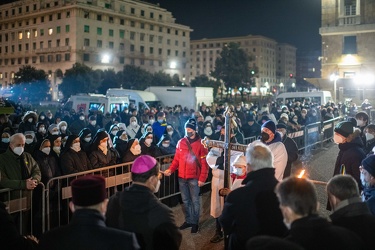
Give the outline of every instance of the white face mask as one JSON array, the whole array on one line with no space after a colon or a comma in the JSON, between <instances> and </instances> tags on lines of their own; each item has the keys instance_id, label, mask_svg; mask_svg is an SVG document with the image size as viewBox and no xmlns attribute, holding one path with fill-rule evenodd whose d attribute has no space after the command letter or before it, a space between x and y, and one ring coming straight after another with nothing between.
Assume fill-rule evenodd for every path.
<instances>
[{"instance_id":1,"label":"white face mask","mask_svg":"<svg viewBox=\"0 0 375 250\"><path fill-rule=\"evenodd\" d=\"M236 168L237 172L236 170L236 174L237 176L241 176L245 173L243 173L243 169L241 168Z\"/></svg>"},{"instance_id":2,"label":"white face mask","mask_svg":"<svg viewBox=\"0 0 375 250\"><path fill-rule=\"evenodd\" d=\"M24 148L22 147L15 147L13 150L13 151L15 154L20 156L24 151Z\"/></svg>"},{"instance_id":3,"label":"white face mask","mask_svg":"<svg viewBox=\"0 0 375 250\"><path fill-rule=\"evenodd\" d=\"M148 139L150 138L146 139L145 138L145 142L148 146L149 145L152 143L153 139Z\"/></svg>"},{"instance_id":4,"label":"white face mask","mask_svg":"<svg viewBox=\"0 0 375 250\"><path fill-rule=\"evenodd\" d=\"M118 131L119 130L113 130L111 131L112 135L116 135Z\"/></svg>"},{"instance_id":5,"label":"white face mask","mask_svg":"<svg viewBox=\"0 0 375 250\"><path fill-rule=\"evenodd\" d=\"M168 143L162 143L162 146L166 148L169 147L170 144Z\"/></svg>"},{"instance_id":6,"label":"white face mask","mask_svg":"<svg viewBox=\"0 0 375 250\"><path fill-rule=\"evenodd\" d=\"M365 135L366 139L366 141L369 141L373 139L374 137L374 135L370 133L366 133Z\"/></svg>"},{"instance_id":7,"label":"white face mask","mask_svg":"<svg viewBox=\"0 0 375 250\"><path fill-rule=\"evenodd\" d=\"M139 144L137 145L133 148L130 148L131 153L134 155L139 155L141 152L141 148Z\"/></svg>"},{"instance_id":8,"label":"white face mask","mask_svg":"<svg viewBox=\"0 0 375 250\"><path fill-rule=\"evenodd\" d=\"M83 139L87 142L90 142L91 141L91 137L87 137Z\"/></svg>"},{"instance_id":9,"label":"white face mask","mask_svg":"<svg viewBox=\"0 0 375 250\"><path fill-rule=\"evenodd\" d=\"M33 139L28 138L25 140L26 144L31 144L33 141Z\"/></svg>"},{"instance_id":10,"label":"white face mask","mask_svg":"<svg viewBox=\"0 0 375 250\"><path fill-rule=\"evenodd\" d=\"M79 152L81 150L80 143L78 142L74 143L73 143L71 147L74 151Z\"/></svg>"},{"instance_id":11,"label":"white face mask","mask_svg":"<svg viewBox=\"0 0 375 250\"><path fill-rule=\"evenodd\" d=\"M9 143L10 142L10 138L2 138L2 142L5 143Z\"/></svg>"},{"instance_id":12,"label":"white face mask","mask_svg":"<svg viewBox=\"0 0 375 250\"><path fill-rule=\"evenodd\" d=\"M206 127L204 130L204 134L209 135L211 135L213 132L211 127Z\"/></svg>"},{"instance_id":13,"label":"white face mask","mask_svg":"<svg viewBox=\"0 0 375 250\"><path fill-rule=\"evenodd\" d=\"M152 120L149 120L149 124L153 124L155 120L154 119L150 119Z\"/></svg>"},{"instance_id":14,"label":"white face mask","mask_svg":"<svg viewBox=\"0 0 375 250\"><path fill-rule=\"evenodd\" d=\"M45 116L40 116L40 119L43 120L45 119Z\"/></svg>"},{"instance_id":15,"label":"white face mask","mask_svg":"<svg viewBox=\"0 0 375 250\"><path fill-rule=\"evenodd\" d=\"M341 144L345 142L344 141L343 137L335 133L334 135L334 139L333 137L335 143L337 144Z\"/></svg>"},{"instance_id":16,"label":"white face mask","mask_svg":"<svg viewBox=\"0 0 375 250\"><path fill-rule=\"evenodd\" d=\"M59 133L59 131L54 131L50 134L54 135L58 135Z\"/></svg>"},{"instance_id":17,"label":"white face mask","mask_svg":"<svg viewBox=\"0 0 375 250\"><path fill-rule=\"evenodd\" d=\"M168 135L170 135L170 137L173 133L173 131L168 131Z\"/></svg>"},{"instance_id":18,"label":"white face mask","mask_svg":"<svg viewBox=\"0 0 375 250\"><path fill-rule=\"evenodd\" d=\"M31 123L33 120L33 118L29 118L28 121L29 122Z\"/></svg>"},{"instance_id":19,"label":"white face mask","mask_svg":"<svg viewBox=\"0 0 375 250\"><path fill-rule=\"evenodd\" d=\"M41 151L47 155L51 154L50 153L51 148L50 147L46 147L41 150Z\"/></svg>"},{"instance_id":20,"label":"white face mask","mask_svg":"<svg viewBox=\"0 0 375 250\"><path fill-rule=\"evenodd\" d=\"M78 118L82 121L86 118L83 116L81 116Z\"/></svg>"},{"instance_id":21,"label":"white face mask","mask_svg":"<svg viewBox=\"0 0 375 250\"><path fill-rule=\"evenodd\" d=\"M90 123L93 127L94 126L96 125L96 121L90 121Z\"/></svg>"},{"instance_id":22,"label":"white face mask","mask_svg":"<svg viewBox=\"0 0 375 250\"><path fill-rule=\"evenodd\" d=\"M360 127L364 126L364 124L365 124L363 120L357 120L357 126Z\"/></svg>"},{"instance_id":23,"label":"white face mask","mask_svg":"<svg viewBox=\"0 0 375 250\"><path fill-rule=\"evenodd\" d=\"M38 131L42 133L45 133L46 131L47 130L43 127L41 127L41 129L40 127Z\"/></svg>"},{"instance_id":24,"label":"white face mask","mask_svg":"<svg viewBox=\"0 0 375 250\"><path fill-rule=\"evenodd\" d=\"M53 151L57 153L58 155L60 152L61 148L57 146L54 146L53 149Z\"/></svg>"},{"instance_id":25,"label":"white face mask","mask_svg":"<svg viewBox=\"0 0 375 250\"><path fill-rule=\"evenodd\" d=\"M368 188L369 187L369 183L366 181L365 176L361 171L360 176L360 177L363 188Z\"/></svg>"},{"instance_id":26,"label":"white face mask","mask_svg":"<svg viewBox=\"0 0 375 250\"><path fill-rule=\"evenodd\" d=\"M132 121L131 124L134 128L137 124L137 122L136 121Z\"/></svg>"},{"instance_id":27,"label":"white face mask","mask_svg":"<svg viewBox=\"0 0 375 250\"><path fill-rule=\"evenodd\" d=\"M67 127L68 126L61 126L61 130L64 131L66 131Z\"/></svg>"},{"instance_id":28,"label":"white face mask","mask_svg":"<svg viewBox=\"0 0 375 250\"><path fill-rule=\"evenodd\" d=\"M159 190L161 183L161 182L159 179L156 186L154 189L154 193L157 193Z\"/></svg>"}]
</instances>

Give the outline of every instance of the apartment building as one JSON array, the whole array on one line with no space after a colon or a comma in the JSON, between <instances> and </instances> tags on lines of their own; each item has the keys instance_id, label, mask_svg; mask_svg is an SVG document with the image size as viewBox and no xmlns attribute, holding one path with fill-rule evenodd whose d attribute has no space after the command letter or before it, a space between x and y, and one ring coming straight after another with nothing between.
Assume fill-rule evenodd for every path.
<instances>
[{"instance_id":1,"label":"apartment building","mask_svg":"<svg viewBox=\"0 0 375 250\"><path fill-rule=\"evenodd\" d=\"M257 35L247 35L249 36L234 37L192 40L190 43L190 60L191 66L190 76L192 79L200 75L210 76L210 73L215 70L215 61L220 55L222 48L227 44L233 42L239 44L241 48L249 54L253 60L249 64L249 69L255 68L259 69L256 75L256 82L258 89L261 87L267 87L269 90L273 87L277 87L282 82L289 79L289 74L295 74L295 57L296 48L287 44L279 44L273 39Z\"/></svg>"},{"instance_id":2,"label":"apartment building","mask_svg":"<svg viewBox=\"0 0 375 250\"><path fill-rule=\"evenodd\" d=\"M64 72L75 63L82 63L94 69L113 69L117 71L122 70L123 66L128 64L138 66L150 72L164 71L172 76L177 74L182 81L189 81L189 64L190 34L192 30L187 26L176 23L172 13L156 5L134 0L24 0L6 4L0 5L0 83L5 87L13 82L15 72L24 65L31 65L38 69L43 69L55 78L54 73L60 70Z\"/></svg>"},{"instance_id":3,"label":"apartment building","mask_svg":"<svg viewBox=\"0 0 375 250\"><path fill-rule=\"evenodd\" d=\"M321 87L332 91L337 83L336 90L337 101L345 101L346 98L351 98L360 104L365 98L374 99L375 94L374 87L375 83L374 79L375 71L375 5L373 0L322 0L322 21L320 30L320 34L322 38L322 54L320 58L322 67L322 79L320 82Z\"/></svg>"}]
</instances>

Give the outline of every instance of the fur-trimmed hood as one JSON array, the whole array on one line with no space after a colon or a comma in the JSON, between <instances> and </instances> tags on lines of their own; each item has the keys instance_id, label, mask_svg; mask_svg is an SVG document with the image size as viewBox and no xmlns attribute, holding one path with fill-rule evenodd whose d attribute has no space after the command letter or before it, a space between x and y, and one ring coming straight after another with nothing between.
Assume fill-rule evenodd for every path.
<instances>
[{"instance_id":1,"label":"fur-trimmed hood","mask_svg":"<svg viewBox=\"0 0 375 250\"><path fill-rule=\"evenodd\" d=\"M33 122L36 124L38 120L38 116L37 116L36 112L32 111L27 111L23 117L22 120L24 123L28 121L27 120L30 118L33 118Z\"/></svg>"}]
</instances>

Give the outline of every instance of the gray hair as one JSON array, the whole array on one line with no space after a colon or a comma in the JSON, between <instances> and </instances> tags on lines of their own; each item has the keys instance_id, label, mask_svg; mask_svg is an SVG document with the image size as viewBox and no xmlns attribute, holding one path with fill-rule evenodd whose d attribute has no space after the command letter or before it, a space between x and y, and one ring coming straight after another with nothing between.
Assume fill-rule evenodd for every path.
<instances>
[{"instance_id":1,"label":"gray hair","mask_svg":"<svg viewBox=\"0 0 375 250\"><path fill-rule=\"evenodd\" d=\"M14 141L18 138L22 138L24 142L26 139L24 135L25 134L20 133L17 133L15 134L10 137L10 144L14 144Z\"/></svg>"},{"instance_id":2,"label":"gray hair","mask_svg":"<svg viewBox=\"0 0 375 250\"><path fill-rule=\"evenodd\" d=\"M348 175L337 175L332 178L329 181L326 188L327 193L333 195L342 201L348 199L355 197L360 197L360 195L358 185L356 181L352 176Z\"/></svg>"},{"instance_id":3,"label":"gray hair","mask_svg":"<svg viewBox=\"0 0 375 250\"><path fill-rule=\"evenodd\" d=\"M252 171L253 171L266 168L273 168L273 155L269 147L262 143L258 141L257 141L248 145L246 152L246 161L248 165L248 167L250 166Z\"/></svg>"}]
</instances>

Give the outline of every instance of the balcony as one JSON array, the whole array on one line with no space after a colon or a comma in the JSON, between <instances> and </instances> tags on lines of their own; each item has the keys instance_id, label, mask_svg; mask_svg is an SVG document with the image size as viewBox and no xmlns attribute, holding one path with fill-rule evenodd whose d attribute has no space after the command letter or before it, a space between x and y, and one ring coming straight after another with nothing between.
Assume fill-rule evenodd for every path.
<instances>
[{"instance_id":1,"label":"balcony","mask_svg":"<svg viewBox=\"0 0 375 250\"><path fill-rule=\"evenodd\" d=\"M47 48L37 49L36 48L35 53L39 54L48 53L65 52L69 51L71 50L71 46L61 46L59 47Z\"/></svg>"},{"instance_id":2,"label":"balcony","mask_svg":"<svg viewBox=\"0 0 375 250\"><path fill-rule=\"evenodd\" d=\"M339 26L343 26L358 25L361 23L361 19L359 15L355 16L347 16L339 17Z\"/></svg>"}]
</instances>

